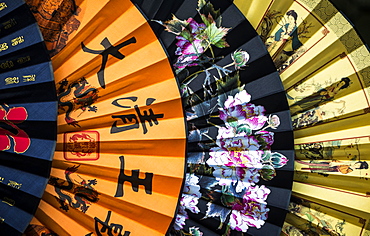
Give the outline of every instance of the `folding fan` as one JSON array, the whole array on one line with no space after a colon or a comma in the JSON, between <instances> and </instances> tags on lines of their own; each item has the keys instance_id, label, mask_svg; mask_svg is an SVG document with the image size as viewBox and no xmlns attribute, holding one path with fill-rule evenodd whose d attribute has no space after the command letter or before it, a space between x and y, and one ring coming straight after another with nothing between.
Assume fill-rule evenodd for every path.
<instances>
[{"instance_id":1,"label":"folding fan","mask_svg":"<svg viewBox=\"0 0 370 236\"><path fill-rule=\"evenodd\" d=\"M295 0L211 1L212 6L203 1L132 1L138 8L128 1L91 1L48 1L44 5L37 1L29 1L36 18L46 22L40 23L53 58L60 110L57 152L48 186L29 231L47 234L70 235L100 235L117 233L123 235L164 235L175 215L174 225L167 233L177 235L279 235L288 208L290 212L282 229L285 234L309 235L330 234L366 235L365 229L369 213L366 189L368 128L366 117L368 111L367 88L369 53L348 21L326 0ZM289 102L294 130L296 163L292 199L288 207L293 169L292 136L287 98ZM253 118L237 111L254 108ZM230 152L241 158L239 163L231 162ZM281 77L282 85L266 49L270 54ZM140 114L154 117L148 120L138 118ZM211 47L202 43L207 38ZM274 142L268 140L274 132ZM253 119L258 125L251 128ZM181 204L175 209L178 197ZM173 92L170 97L161 97ZM183 98L181 103L179 87Z\"/></svg>"},{"instance_id":2,"label":"folding fan","mask_svg":"<svg viewBox=\"0 0 370 236\"><path fill-rule=\"evenodd\" d=\"M26 1L38 21L52 59L58 102L58 137L51 175L42 200L26 234L89 235L164 235L169 230L176 234L197 230L214 234L252 232L262 235L268 232L279 234L288 206L293 173L293 142L289 110L284 90L277 72L259 36L235 6L227 1L207 3L203 1L132 2L127 0L91 1ZM178 39L170 32L164 32L173 13L182 21L195 18L187 27L197 24L203 25L201 17L212 26L205 33L211 41L212 47L204 46L202 56L183 53L183 58L177 56ZM240 156L241 160L222 160L216 156L220 154ZM235 115L232 122L230 112L242 105L244 115ZM184 218L182 214L187 214L189 218L184 226L173 218ZM189 207L196 201L200 204L194 207L200 210L199 215ZM249 225L237 223L238 218L249 221ZM232 176L221 174L222 170L230 172ZM231 100L238 101L233 108ZM223 146L222 142L229 142L228 147ZM253 213L253 220L246 219ZM175 226L171 229L172 220Z\"/></svg>"},{"instance_id":3,"label":"folding fan","mask_svg":"<svg viewBox=\"0 0 370 236\"><path fill-rule=\"evenodd\" d=\"M283 231L287 235L369 235L369 223L368 176L370 172L368 165L369 121L368 117L369 105L368 87L370 62L368 48L363 43L352 26L340 12L327 0L244 1L238 0L234 2L260 34L279 72L286 90L292 116L295 140L295 171L292 198Z\"/></svg>"},{"instance_id":4,"label":"folding fan","mask_svg":"<svg viewBox=\"0 0 370 236\"><path fill-rule=\"evenodd\" d=\"M44 191L50 174L51 162L55 148L56 138L56 127L57 109L56 94L52 69L49 55L43 43L43 39L33 15L23 1L11 0L0 2L0 119L0 229L1 235L20 235L26 228L34 215Z\"/></svg>"}]
</instances>

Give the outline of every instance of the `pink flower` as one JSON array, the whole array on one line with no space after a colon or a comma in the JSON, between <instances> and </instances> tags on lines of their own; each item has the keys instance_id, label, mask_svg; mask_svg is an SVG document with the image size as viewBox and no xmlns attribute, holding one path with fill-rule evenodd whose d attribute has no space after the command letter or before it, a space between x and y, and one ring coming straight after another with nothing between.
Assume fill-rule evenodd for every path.
<instances>
[{"instance_id":1,"label":"pink flower","mask_svg":"<svg viewBox=\"0 0 370 236\"><path fill-rule=\"evenodd\" d=\"M236 134L234 128L229 126L230 127L223 127L219 128L218 133L217 140L216 142L219 147L226 151L239 151L254 150L258 150L260 146L256 137L247 135L244 133Z\"/></svg>"},{"instance_id":2,"label":"pink flower","mask_svg":"<svg viewBox=\"0 0 370 236\"><path fill-rule=\"evenodd\" d=\"M231 126L235 127L241 124L246 124L253 130L257 130L262 128L268 119L264 114L265 110L263 106L257 106L251 103L249 103L252 96L244 90L235 95L235 97L229 96L225 102L223 108L220 108L220 118L225 122L227 126Z\"/></svg>"},{"instance_id":3,"label":"pink flower","mask_svg":"<svg viewBox=\"0 0 370 236\"><path fill-rule=\"evenodd\" d=\"M230 219L230 224L231 228L239 231L246 232L249 227L253 227L260 228L264 224L268 214L269 209L267 207L266 199L271 191L263 185L261 186L249 186L243 198L242 204L237 203L232 207L232 211Z\"/></svg>"},{"instance_id":4,"label":"pink flower","mask_svg":"<svg viewBox=\"0 0 370 236\"><path fill-rule=\"evenodd\" d=\"M246 188L247 188L252 185L253 185L259 181L259 170L255 168L246 168L236 167L216 166L212 166L215 170L213 174L219 182L218 184L228 186L235 185L236 192L241 192Z\"/></svg>"},{"instance_id":5,"label":"pink flower","mask_svg":"<svg viewBox=\"0 0 370 236\"><path fill-rule=\"evenodd\" d=\"M266 131L260 131L255 134L257 134L257 138L259 142L259 143L263 149L271 150L271 146L274 142L274 133Z\"/></svg>"},{"instance_id":6,"label":"pink flower","mask_svg":"<svg viewBox=\"0 0 370 236\"><path fill-rule=\"evenodd\" d=\"M175 217L175 221L173 226L175 230L181 230L185 224L186 219L188 219L188 215L186 211L184 206L180 204L178 208L178 211Z\"/></svg>"},{"instance_id":7,"label":"pink flower","mask_svg":"<svg viewBox=\"0 0 370 236\"><path fill-rule=\"evenodd\" d=\"M177 48L174 54L179 56L175 65L178 68L184 68L188 66L195 66L199 63L195 62L204 51L204 47L202 45L202 40L197 37L200 32L205 29L206 25L202 23L198 24L194 19L190 18L187 20L190 32L185 29L184 31L188 32L187 38L180 36L175 36L178 41L176 44Z\"/></svg>"},{"instance_id":8,"label":"pink flower","mask_svg":"<svg viewBox=\"0 0 370 236\"><path fill-rule=\"evenodd\" d=\"M21 123L27 119L28 115L27 110L23 107L17 107L11 108L7 111L0 105L0 122L5 123L5 127L7 127L10 129L5 129L0 127L0 151L8 150L11 146L11 142L10 138L12 138L14 145L14 152L19 153L23 153L28 150L30 145L31 141L27 133L23 130L19 128L16 124Z\"/></svg>"},{"instance_id":9,"label":"pink flower","mask_svg":"<svg viewBox=\"0 0 370 236\"><path fill-rule=\"evenodd\" d=\"M262 158L263 152L262 150L238 151L229 151L219 148L212 148L210 154L209 152L210 157L207 161L207 164L211 166L216 165L221 165L233 167L233 166L237 167L250 168L262 168L261 160Z\"/></svg>"}]
</instances>

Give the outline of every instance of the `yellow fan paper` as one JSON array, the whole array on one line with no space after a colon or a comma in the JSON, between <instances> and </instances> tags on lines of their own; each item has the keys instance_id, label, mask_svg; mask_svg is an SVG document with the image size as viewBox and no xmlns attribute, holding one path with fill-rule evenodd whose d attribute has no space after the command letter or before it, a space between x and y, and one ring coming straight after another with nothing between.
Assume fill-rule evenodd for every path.
<instances>
[{"instance_id":1,"label":"yellow fan paper","mask_svg":"<svg viewBox=\"0 0 370 236\"><path fill-rule=\"evenodd\" d=\"M290 105L295 138L295 173L291 205L282 233L288 235L369 235L369 203L368 178L370 177L368 148L370 131L369 122L369 80L370 58L367 46L363 44L354 28L340 12L328 0L283 0L249 1L236 0L235 3L259 33L275 63L285 87Z\"/></svg>"}]
</instances>

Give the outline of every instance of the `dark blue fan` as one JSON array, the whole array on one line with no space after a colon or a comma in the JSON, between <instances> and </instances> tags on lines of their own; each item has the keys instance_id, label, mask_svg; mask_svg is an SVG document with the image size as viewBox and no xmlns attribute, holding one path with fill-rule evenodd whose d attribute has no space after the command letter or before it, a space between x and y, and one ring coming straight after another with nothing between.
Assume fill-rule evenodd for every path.
<instances>
[{"instance_id":1,"label":"dark blue fan","mask_svg":"<svg viewBox=\"0 0 370 236\"><path fill-rule=\"evenodd\" d=\"M5 0L0 2L0 152L0 235L21 235L29 224L37 208L45 188L49 176L56 140L56 125L57 107L55 86L53 80L53 73L51 62L35 19L23 0Z\"/></svg>"}]
</instances>

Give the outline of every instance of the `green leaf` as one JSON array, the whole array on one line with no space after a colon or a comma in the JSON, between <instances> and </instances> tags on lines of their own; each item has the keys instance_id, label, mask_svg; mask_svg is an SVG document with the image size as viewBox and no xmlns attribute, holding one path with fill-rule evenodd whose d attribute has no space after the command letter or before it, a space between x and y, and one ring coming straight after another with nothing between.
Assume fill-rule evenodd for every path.
<instances>
[{"instance_id":1,"label":"green leaf","mask_svg":"<svg viewBox=\"0 0 370 236\"><path fill-rule=\"evenodd\" d=\"M199 0L198 3L198 10L197 8L198 11L204 7L207 3L207 1L205 0Z\"/></svg>"},{"instance_id":2,"label":"green leaf","mask_svg":"<svg viewBox=\"0 0 370 236\"><path fill-rule=\"evenodd\" d=\"M237 72L232 76L228 75L223 79L225 80L217 80L216 84L217 88L218 96L218 102L220 107L223 107L226 100L227 100L228 96L233 96L236 90L238 92L241 85L239 78L239 72Z\"/></svg>"},{"instance_id":3,"label":"green leaf","mask_svg":"<svg viewBox=\"0 0 370 236\"><path fill-rule=\"evenodd\" d=\"M211 23L205 15L202 14L200 15L203 22L204 24L205 22L206 27L210 26L212 22L211 20Z\"/></svg>"},{"instance_id":4,"label":"green leaf","mask_svg":"<svg viewBox=\"0 0 370 236\"><path fill-rule=\"evenodd\" d=\"M214 45L219 48L222 48L229 47L228 43L223 39L220 40L220 41L215 44Z\"/></svg>"},{"instance_id":5,"label":"green leaf","mask_svg":"<svg viewBox=\"0 0 370 236\"><path fill-rule=\"evenodd\" d=\"M276 171L275 170L272 166L268 165L264 165L262 169L259 171L260 173L261 178L266 181L272 180L276 175Z\"/></svg>"},{"instance_id":6,"label":"green leaf","mask_svg":"<svg viewBox=\"0 0 370 236\"><path fill-rule=\"evenodd\" d=\"M214 21L218 27L221 26L222 19L221 15L220 10L215 10L212 3L208 2L205 0L199 0L198 3L198 9L199 13L204 15L205 16L209 16L206 18L210 19L211 17L213 23Z\"/></svg>"},{"instance_id":7,"label":"green leaf","mask_svg":"<svg viewBox=\"0 0 370 236\"><path fill-rule=\"evenodd\" d=\"M165 26L167 31L173 33L177 35L180 35L184 30L188 24L188 22L186 21L179 20L174 14L172 20L167 21L161 24L164 26ZM162 22L156 21L160 23Z\"/></svg>"},{"instance_id":8,"label":"green leaf","mask_svg":"<svg viewBox=\"0 0 370 236\"><path fill-rule=\"evenodd\" d=\"M204 32L206 34L209 43L214 45L218 43L219 43L219 41L223 40L223 37L225 37L228 31L228 29L223 27L217 27L215 23L212 23L211 25L206 28Z\"/></svg>"},{"instance_id":9,"label":"green leaf","mask_svg":"<svg viewBox=\"0 0 370 236\"><path fill-rule=\"evenodd\" d=\"M186 29L185 29L180 33L180 37L181 36L190 42L194 41L193 40L193 38L191 32L190 32Z\"/></svg>"}]
</instances>

